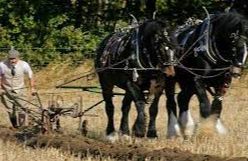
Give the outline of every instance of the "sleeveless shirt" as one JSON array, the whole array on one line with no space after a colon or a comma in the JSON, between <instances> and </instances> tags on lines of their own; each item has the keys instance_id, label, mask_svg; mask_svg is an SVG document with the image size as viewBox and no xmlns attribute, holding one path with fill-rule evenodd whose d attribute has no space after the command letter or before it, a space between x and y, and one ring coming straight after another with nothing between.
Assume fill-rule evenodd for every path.
<instances>
[{"instance_id":1,"label":"sleeveless shirt","mask_svg":"<svg viewBox=\"0 0 248 161\"><path fill-rule=\"evenodd\" d=\"M17 64L13 65L15 66L11 65L7 60L5 61L0 63L0 80L1 78L3 88L7 90L11 90L17 93L18 93L22 90L21 89L25 87L25 84L24 80L26 74L30 80L33 76L33 73L31 69L31 68L27 62L20 60L18 60ZM12 71L13 70L15 71Z\"/></svg>"}]
</instances>

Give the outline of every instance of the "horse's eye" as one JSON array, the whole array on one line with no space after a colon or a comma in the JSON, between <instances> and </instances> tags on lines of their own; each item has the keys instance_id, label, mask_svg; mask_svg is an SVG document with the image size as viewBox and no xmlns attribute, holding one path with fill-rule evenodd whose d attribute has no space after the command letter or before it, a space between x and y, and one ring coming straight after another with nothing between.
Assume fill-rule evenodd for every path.
<instances>
[{"instance_id":1,"label":"horse's eye","mask_svg":"<svg viewBox=\"0 0 248 161\"><path fill-rule=\"evenodd\" d=\"M237 51L236 47L233 47L232 49L233 53L232 51L233 55L234 56L235 56Z\"/></svg>"},{"instance_id":2,"label":"horse's eye","mask_svg":"<svg viewBox=\"0 0 248 161\"><path fill-rule=\"evenodd\" d=\"M158 36L155 37L155 41L157 44L160 40L160 37Z\"/></svg>"},{"instance_id":3,"label":"horse's eye","mask_svg":"<svg viewBox=\"0 0 248 161\"><path fill-rule=\"evenodd\" d=\"M164 36L168 36L168 32L166 31L164 31Z\"/></svg>"}]
</instances>

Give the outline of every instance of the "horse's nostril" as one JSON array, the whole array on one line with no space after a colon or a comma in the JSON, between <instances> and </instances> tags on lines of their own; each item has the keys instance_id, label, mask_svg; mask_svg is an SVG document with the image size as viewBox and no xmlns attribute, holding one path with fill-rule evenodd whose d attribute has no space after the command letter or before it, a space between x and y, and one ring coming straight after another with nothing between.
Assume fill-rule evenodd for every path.
<instances>
[{"instance_id":1,"label":"horse's nostril","mask_svg":"<svg viewBox=\"0 0 248 161\"><path fill-rule=\"evenodd\" d=\"M240 78L241 76L241 74L239 73L232 73L232 77L235 78Z\"/></svg>"},{"instance_id":2,"label":"horse's nostril","mask_svg":"<svg viewBox=\"0 0 248 161\"><path fill-rule=\"evenodd\" d=\"M174 77L175 75L175 71L174 66L171 65L164 68L164 73L165 73L167 77Z\"/></svg>"},{"instance_id":3,"label":"horse's nostril","mask_svg":"<svg viewBox=\"0 0 248 161\"><path fill-rule=\"evenodd\" d=\"M237 67L235 66L231 68L231 73L233 77L237 77L241 76L242 70L242 68L241 67Z\"/></svg>"}]
</instances>

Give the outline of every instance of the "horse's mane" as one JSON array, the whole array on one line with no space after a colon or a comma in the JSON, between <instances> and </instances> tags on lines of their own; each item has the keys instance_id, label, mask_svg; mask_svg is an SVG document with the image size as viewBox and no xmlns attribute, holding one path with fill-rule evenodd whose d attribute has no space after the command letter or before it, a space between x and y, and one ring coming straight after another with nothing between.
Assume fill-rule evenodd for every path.
<instances>
[{"instance_id":1,"label":"horse's mane","mask_svg":"<svg viewBox=\"0 0 248 161\"><path fill-rule=\"evenodd\" d=\"M155 36L157 36L157 38L161 40L160 44L161 43L165 42L166 43L168 47L174 48L175 46L175 44L171 41L171 37L169 36L168 29L169 29L168 25L165 21L161 20L147 20L140 26L139 31L140 38L143 37L143 40L147 40L146 41L142 43L147 43L145 44L149 46L147 47L151 47L151 41L154 41Z\"/></svg>"},{"instance_id":2,"label":"horse's mane","mask_svg":"<svg viewBox=\"0 0 248 161\"><path fill-rule=\"evenodd\" d=\"M233 30L231 29L237 28L238 24L240 28L240 29L246 32L244 33L247 34L248 26L248 21L246 17L238 13L230 12L228 13L224 13L218 14L213 16L211 20L212 23L215 24L215 31L218 31L223 34L227 33L231 33L229 32Z\"/></svg>"},{"instance_id":3,"label":"horse's mane","mask_svg":"<svg viewBox=\"0 0 248 161\"><path fill-rule=\"evenodd\" d=\"M166 24L161 21L157 20L148 20L144 22L140 27L140 33L145 37L149 38L155 35L156 34L160 34L159 32L163 31L163 30L166 26L164 25Z\"/></svg>"}]
</instances>

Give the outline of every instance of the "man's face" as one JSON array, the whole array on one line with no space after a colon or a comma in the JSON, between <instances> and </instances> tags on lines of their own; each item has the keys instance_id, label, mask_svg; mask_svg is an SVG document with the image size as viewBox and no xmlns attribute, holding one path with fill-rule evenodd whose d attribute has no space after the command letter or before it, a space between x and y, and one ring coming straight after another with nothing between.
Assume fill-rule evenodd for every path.
<instances>
[{"instance_id":1,"label":"man's face","mask_svg":"<svg viewBox=\"0 0 248 161\"><path fill-rule=\"evenodd\" d=\"M11 65L15 65L17 63L18 59L19 58L9 58L9 61Z\"/></svg>"}]
</instances>

